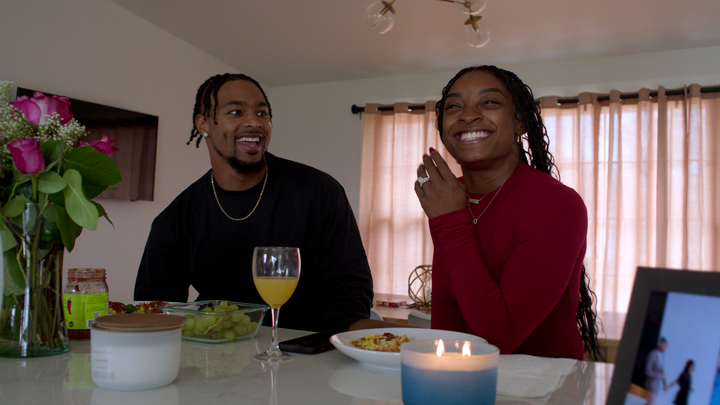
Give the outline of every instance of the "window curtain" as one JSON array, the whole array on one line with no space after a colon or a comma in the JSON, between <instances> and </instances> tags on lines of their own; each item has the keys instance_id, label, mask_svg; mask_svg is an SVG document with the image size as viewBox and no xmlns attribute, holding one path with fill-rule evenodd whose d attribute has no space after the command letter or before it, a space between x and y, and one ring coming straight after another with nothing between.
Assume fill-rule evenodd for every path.
<instances>
[{"instance_id":1,"label":"window curtain","mask_svg":"<svg viewBox=\"0 0 720 405\"><path fill-rule=\"evenodd\" d=\"M550 139L550 145L563 182L580 193L588 209L589 219L588 246L585 264L593 281L591 285L598 297L598 310L623 312L627 309L637 266L663 267L699 270L720 270L720 162L720 93L701 93L699 85L690 85L679 95L666 96L665 88L660 88L656 97L651 97L648 89L640 89L638 98L622 100L619 91L610 92L608 101L598 101L598 94L582 93L577 104L558 104L556 96L540 98L542 114Z\"/></svg>"},{"instance_id":2,"label":"window curtain","mask_svg":"<svg viewBox=\"0 0 720 405\"><path fill-rule=\"evenodd\" d=\"M372 272L375 292L408 295L408 276L419 265L432 264L432 244L426 217L414 191L414 185L422 155L428 152L429 146L437 149L448 162L455 173L460 173L459 167L442 146L436 128L435 101L428 101L423 111L408 111L408 103L396 103L393 111L379 112L377 103L365 105L364 119L360 201L358 220L361 234Z\"/></svg>"}]
</instances>

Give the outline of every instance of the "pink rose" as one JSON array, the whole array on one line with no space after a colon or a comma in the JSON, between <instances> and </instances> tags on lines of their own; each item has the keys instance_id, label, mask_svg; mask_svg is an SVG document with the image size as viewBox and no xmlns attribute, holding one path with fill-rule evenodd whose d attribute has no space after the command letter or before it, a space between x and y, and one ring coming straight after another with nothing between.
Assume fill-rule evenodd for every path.
<instances>
[{"instance_id":1,"label":"pink rose","mask_svg":"<svg viewBox=\"0 0 720 405\"><path fill-rule=\"evenodd\" d=\"M36 174L44 170L45 164L41 151L40 142L36 139L23 138L9 143L7 145L8 150L10 151L15 164L20 172L24 174Z\"/></svg>"},{"instance_id":2,"label":"pink rose","mask_svg":"<svg viewBox=\"0 0 720 405\"><path fill-rule=\"evenodd\" d=\"M95 139L93 142L89 144L85 142L79 142L79 146L92 146L100 152L108 156L110 156L113 152L118 150L118 148L114 147L114 141L107 135L103 135L101 139Z\"/></svg>"},{"instance_id":3,"label":"pink rose","mask_svg":"<svg viewBox=\"0 0 720 405\"><path fill-rule=\"evenodd\" d=\"M33 98L22 96L18 97L16 101L9 103L19 111L23 112L27 120L34 125L37 126L47 121L48 117L54 112L58 112L62 125L72 119L72 114L69 110L70 102L68 98L64 96L60 96L56 95L49 97L40 92L35 92Z\"/></svg>"}]
</instances>

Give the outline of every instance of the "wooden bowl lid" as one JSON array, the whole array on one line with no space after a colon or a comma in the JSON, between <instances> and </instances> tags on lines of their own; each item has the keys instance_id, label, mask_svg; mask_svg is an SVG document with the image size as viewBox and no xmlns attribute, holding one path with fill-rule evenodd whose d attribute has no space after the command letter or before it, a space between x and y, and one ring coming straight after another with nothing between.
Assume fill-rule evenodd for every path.
<instances>
[{"instance_id":1,"label":"wooden bowl lid","mask_svg":"<svg viewBox=\"0 0 720 405\"><path fill-rule=\"evenodd\" d=\"M113 332L150 332L165 331L180 328L187 318L178 315L156 314L119 314L115 315L102 316L96 319L91 329Z\"/></svg>"}]
</instances>

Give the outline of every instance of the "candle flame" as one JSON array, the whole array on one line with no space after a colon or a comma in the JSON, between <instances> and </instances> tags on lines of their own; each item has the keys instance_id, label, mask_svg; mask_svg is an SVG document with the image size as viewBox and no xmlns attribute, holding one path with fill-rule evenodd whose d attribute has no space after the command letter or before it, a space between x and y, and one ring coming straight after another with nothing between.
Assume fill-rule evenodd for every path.
<instances>
[{"instance_id":1,"label":"candle flame","mask_svg":"<svg viewBox=\"0 0 720 405\"><path fill-rule=\"evenodd\" d=\"M470 356L471 354L470 348L467 342L463 345L462 352L462 356Z\"/></svg>"},{"instance_id":2,"label":"candle flame","mask_svg":"<svg viewBox=\"0 0 720 405\"><path fill-rule=\"evenodd\" d=\"M444 344L442 339L440 339L437 348L437 353L436 351L437 356L441 356L445 353Z\"/></svg>"}]
</instances>

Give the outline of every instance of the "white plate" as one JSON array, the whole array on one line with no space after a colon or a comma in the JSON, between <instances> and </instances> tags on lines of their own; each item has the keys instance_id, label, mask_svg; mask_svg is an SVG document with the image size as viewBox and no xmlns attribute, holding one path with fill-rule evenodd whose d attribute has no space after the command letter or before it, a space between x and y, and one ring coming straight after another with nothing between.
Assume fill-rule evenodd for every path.
<instances>
[{"instance_id":1,"label":"white plate","mask_svg":"<svg viewBox=\"0 0 720 405\"><path fill-rule=\"evenodd\" d=\"M379 328L377 329L369 329L350 331L336 334L331 337L330 341L339 351L352 358L366 365L379 368L397 370L401 369L400 353L374 351L357 348L351 346L351 341L372 334L376 334L391 333L395 335L406 335L409 341L422 340L442 339L451 340L465 340L478 343L487 343L486 339L473 335L460 332L419 328Z\"/></svg>"}]
</instances>

